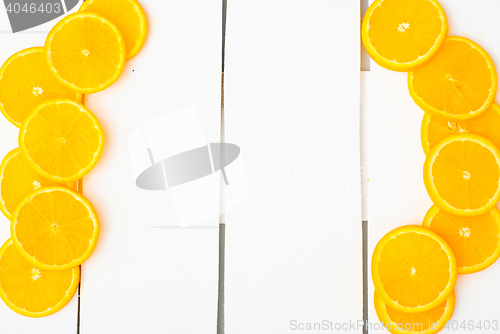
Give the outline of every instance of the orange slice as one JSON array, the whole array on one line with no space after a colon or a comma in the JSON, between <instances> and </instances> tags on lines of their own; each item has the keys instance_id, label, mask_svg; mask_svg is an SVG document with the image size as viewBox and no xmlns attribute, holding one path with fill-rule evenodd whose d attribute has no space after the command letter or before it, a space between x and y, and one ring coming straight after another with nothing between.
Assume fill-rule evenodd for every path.
<instances>
[{"instance_id":1,"label":"orange slice","mask_svg":"<svg viewBox=\"0 0 500 334\"><path fill-rule=\"evenodd\" d=\"M106 18L115 24L122 34L124 38L126 49L126 60L130 60L138 54L144 44L147 33L147 23L146 16L139 2L135 0L116 0L112 1L106 0L87 0L82 5L79 10L80 11L96 13Z\"/></svg>"},{"instance_id":2,"label":"orange slice","mask_svg":"<svg viewBox=\"0 0 500 334\"><path fill-rule=\"evenodd\" d=\"M10 220L15 209L19 202L30 193L39 188L56 185L67 186L71 188L75 187L74 183L68 184L63 184L52 181L42 177L33 171L26 161L21 156L21 152L18 147L7 154L0 165L0 209L9 220Z\"/></svg>"},{"instance_id":3,"label":"orange slice","mask_svg":"<svg viewBox=\"0 0 500 334\"><path fill-rule=\"evenodd\" d=\"M436 307L428 311L420 313L405 313L392 309L386 305L381 297L375 292L374 297L374 306L379 320L383 323L385 328L391 333L396 334L432 334L437 333L443 329L451 318L453 314L455 306L455 294L453 291L445 301Z\"/></svg>"},{"instance_id":4,"label":"orange slice","mask_svg":"<svg viewBox=\"0 0 500 334\"><path fill-rule=\"evenodd\" d=\"M370 6L365 14L362 24L362 41L368 53L375 62L388 69L398 71L409 71L423 64L435 55L444 42L448 28L445 12L438 2L434 0L377 0Z\"/></svg>"},{"instance_id":5,"label":"orange slice","mask_svg":"<svg viewBox=\"0 0 500 334\"><path fill-rule=\"evenodd\" d=\"M81 94L74 92L57 81L48 66L44 54L44 47L32 47L19 52L11 56L3 65L0 69L0 110L9 121L19 128L24 119L34 107L40 103L50 99L61 98L73 99L77 101L81 101Z\"/></svg>"},{"instance_id":6,"label":"orange slice","mask_svg":"<svg viewBox=\"0 0 500 334\"><path fill-rule=\"evenodd\" d=\"M425 161L423 173L425 186L430 197L435 204L448 213L461 216L476 216L485 213L498 203L500 196L500 152L494 144L483 137L473 134L457 134L444 139L429 152Z\"/></svg>"},{"instance_id":7,"label":"orange slice","mask_svg":"<svg viewBox=\"0 0 500 334\"><path fill-rule=\"evenodd\" d=\"M95 247L99 232L99 224L97 216L91 204L80 194L64 187L55 186L39 189L28 196L20 203L13 215L11 226L11 233L14 244L25 259L38 268L49 270L62 270L75 267L83 263L91 254Z\"/></svg>"},{"instance_id":8,"label":"orange slice","mask_svg":"<svg viewBox=\"0 0 500 334\"><path fill-rule=\"evenodd\" d=\"M100 123L92 112L81 104L68 100L51 100L37 106L25 120L19 134L19 145L25 159L36 172L46 178L58 182L70 182L78 180L88 173L96 164L102 152L104 143L104 135Z\"/></svg>"},{"instance_id":9,"label":"orange slice","mask_svg":"<svg viewBox=\"0 0 500 334\"><path fill-rule=\"evenodd\" d=\"M474 217L462 217L452 215L440 209L435 204L428 211L423 221L423 225L437 232L451 247L456 257L458 274L471 274L485 269L493 264L500 257L500 211L495 207L491 210L481 215Z\"/></svg>"},{"instance_id":10,"label":"orange slice","mask_svg":"<svg viewBox=\"0 0 500 334\"><path fill-rule=\"evenodd\" d=\"M125 43L121 33L112 22L94 13L78 12L67 16L51 29L45 43L45 53L49 67L57 79L65 86L75 91L86 94L94 93L105 89L115 82L120 76L123 70L126 55L125 48Z\"/></svg>"},{"instance_id":11,"label":"orange slice","mask_svg":"<svg viewBox=\"0 0 500 334\"><path fill-rule=\"evenodd\" d=\"M43 270L35 267L23 258L13 244L12 239L8 239L0 249L0 296L10 309L22 315L30 317L42 317L50 315L62 309L72 298L79 284L79 269L77 268L56 272Z\"/></svg>"},{"instance_id":12,"label":"orange slice","mask_svg":"<svg viewBox=\"0 0 500 334\"><path fill-rule=\"evenodd\" d=\"M433 116L426 112L422 120L421 131L421 141L425 154L427 155L431 148L432 148L445 138L451 135L461 133L472 133L480 135L493 142L498 149L500 146L500 116L500 108L498 104L493 103L492 107L478 117L471 119L460 121L447 119L440 117Z\"/></svg>"},{"instance_id":13,"label":"orange slice","mask_svg":"<svg viewBox=\"0 0 500 334\"><path fill-rule=\"evenodd\" d=\"M445 301L452 292L456 282L457 274L456 261L450 246L438 234L427 228L420 226L409 225L394 229L385 235L377 244L373 253L371 268L372 272L372 279L376 290L386 305L395 310L406 313L419 313L429 311Z\"/></svg>"},{"instance_id":14,"label":"orange slice","mask_svg":"<svg viewBox=\"0 0 500 334\"><path fill-rule=\"evenodd\" d=\"M416 104L426 112L452 119L462 120L476 117L490 108L494 101L497 88L497 77L495 68L491 58L479 45L463 37L448 37L439 53L429 63L413 72L408 73L408 85L410 94Z\"/></svg>"}]
</instances>

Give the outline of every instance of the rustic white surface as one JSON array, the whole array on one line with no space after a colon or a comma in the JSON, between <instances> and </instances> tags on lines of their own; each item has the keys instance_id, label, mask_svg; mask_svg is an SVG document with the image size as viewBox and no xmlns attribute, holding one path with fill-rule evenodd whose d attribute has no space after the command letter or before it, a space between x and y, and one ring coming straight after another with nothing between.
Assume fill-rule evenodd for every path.
<instances>
[{"instance_id":1,"label":"rustic white surface","mask_svg":"<svg viewBox=\"0 0 500 334\"><path fill-rule=\"evenodd\" d=\"M11 310L0 300L0 333L13 333L20 334L37 333L42 334L65 333L75 333L77 322L77 297L75 296L71 302L64 308L56 314L43 318L30 318L19 315ZM10 34L0 34L0 66L13 54L29 47L39 46L43 46L46 37L46 33L27 34ZM18 128L13 125L0 113L0 160L10 151L18 146ZM10 221L2 214L0 214L0 244L3 244L10 236Z\"/></svg>"},{"instance_id":2,"label":"rustic white surface","mask_svg":"<svg viewBox=\"0 0 500 334\"><path fill-rule=\"evenodd\" d=\"M371 120L369 148L370 156L369 249L369 262L375 245L384 234L396 227L407 224L421 224L423 217L432 204L426 192L423 181L423 165L425 158L420 142L420 123L424 113L413 102L408 92L405 74L386 70L371 61ZM446 12L450 28L449 35L465 36L477 42L489 53L497 67L497 73L500 66L500 27L497 22L500 15L500 4L495 0L470 1L464 0L440 0ZM460 327L464 321L468 324L471 319L476 326L481 321L500 321L500 286L497 281L500 274L500 263L496 262L493 266L482 272L470 275L459 276L456 288L456 310L452 320L452 325ZM369 320L372 324L378 321L373 305L373 285L369 274ZM445 330L441 333L497 333L500 329L500 322L497 330L465 329Z\"/></svg>"},{"instance_id":3,"label":"rustic white surface","mask_svg":"<svg viewBox=\"0 0 500 334\"><path fill-rule=\"evenodd\" d=\"M175 209L168 201L168 191L147 191L136 188L129 156L129 137L135 129L158 116L185 107L196 106L207 141L218 141L220 128L221 34L221 1L174 1L141 0L150 28L146 44L137 57L127 63L123 74L117 83L105 91L87 97L86 104L100 120L107 138L103 155L96 167L84 180L84 193L95 206L101 221L101 235L93 256L83 265L81 307L81 334L134 333L215 333L217 316L218 265L218 228L182 229L175 226L168 228L151 228L150 226L174 225Z\"/></svg>"},{"instance_id":4,"label":"rustic white surface","mask_svg":"<svg viewBox=\"0 0 500 334\"><path fill-rule=\"evenodd\" d=\"M361 99L362 128L369 116L370 126L361 130L364 156L359 159L359 5L356 1L314 3L259 0L253 3L229 2L226 50L226 140L241 146L251 192L244 203L226 215L226 334L265 333L294 333L290 321L305 324L328 320L338 324L361 319L361 189L366 192L369 179L369 205L363 205L363 218L369 218L369 262L376 242L391 229L406 224L419 224L431 204L422 182L423 153L420 144L420 123L423 113L408 95L405 75L386 70L371 62L371 74L361 74L361 92L371 92ZM134 129L161 114L194 105L198 108L207 141L219 141L221 6L220 1L166 1L142 0L150 23L150 33L143 51L126 65L123 77L108 90L88 97L87 105L97 114L106 131L106 148L97 168L85 179L84 192L96 207L102 220L102 233L95 254L83 265L81 319L81 333L215 333L217 300L218 229L176 229L175 214L168 192L143 192L134 187L127 142ZM450 34L469 37L485 48L500 69L500 4L495 0L441 0L450 24ZM457 302L454 319L459 326L464 321L500 320L500 263L480 273L459 277L456 290ZM0 303L0 332L33 333L74 333L76 326L77 302L75 297L65 309L47 318L33 319L19 316ZM43 45L45 33L1 34L0 62L26 47ZM0 156L17 147L17 129L2 117L0 121ZM369 273L369 322L379 322L372 306L373 287ZM9 221L0 216L0 241L9 238ZM458 329L449 333L496 333L492 331ZM149 228L167 225L171 228Z\"/></svg>"},{"instance_id":5,"label":"rustic white surface","mask_svg":"<svg viewBox=\"0 0 500 334\"><path fill-rule=\"evenodd\" d=\"M244 153L249 183L249 198L226 217L226 334L283 333L301 332L290 321L303 324L326 321L337 323L355 322L362 318L362 280L359 115L360 64L359 53L359 1L323 1L319 2L260 0L252 2L228 1L225 80L226 141L238 144ZM361 329L347 330L353 333L361 333Z\"/></svg>"}]
</instances>

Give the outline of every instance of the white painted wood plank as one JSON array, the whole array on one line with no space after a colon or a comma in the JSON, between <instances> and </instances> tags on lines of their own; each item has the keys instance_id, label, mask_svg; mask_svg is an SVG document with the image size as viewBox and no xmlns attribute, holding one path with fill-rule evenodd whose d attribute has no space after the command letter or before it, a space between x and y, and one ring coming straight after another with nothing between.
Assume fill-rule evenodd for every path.
<instances>
[{"instance_id":1,"label":"white painted wood plank","mask_svg":"<svg viewBox=\"0 0 500 334\"><path fill-rule=\"evenodd\" d=\"M226 334L261 333L295 333L305 323L328 321L344 324L362 319L362 260L359 127L360 50L359 45L359 1L269 1L228 1L225 79L226 140L240 146L245 160L249 183L249 196L242 205L226 215ZM360 328L346 332L362 333Z\"/></svg>"},{"instance_id":2,"label":"white painted wood plank","mask_svg":"<svg viewBox=\"0 0 500 334\"><path fill-rule=\"evenodd\" d=\"M84 193L95 206L101 221L101 235L95 252L83 266L81 308L81 330L82 334L122 333L215 333L217 313L218 263L218 228L196 229L181 229L175 226L175 208L169 201L167 191L145 191L136 187L129 155L129 139L134 130L157 117L184 107L195 106L198 111L206 140L210 142L218 141L220 128L221 32L221 1L140 0L148 17L149 33L144 47L137 57L127 63L123 75L115 85L100 93L87 96L86 104L99 118L106 134L106 144L103 155L96 167L84 180ZM150 228L150 226L169 226L174 228Z\"/></svg>"},{"instance_id":3,"label":"white painted wood plank","mask_svg":"<svg viewBox=\"0 0 500 334\"><path fill-rule=\"evenodd\" d=\"M432 204L426 192L423 181L423 165L425 158L420 142L420 125L424 112L414 104L408 92L405 74L386 70L371 61L371 98L370 157L369 250L369 262L375 245L382 236L393 228L407 224L421 224L423 217ZM500 28L497 23L500 12L500 6L496 0L469 1L463 0L439 0L448 17L450 30L449 35L465 36L477 42L489 53L497 67L497 73L500 66ZM496 262L493 266L482 272L470 275L459 275L456 287L456 310L452 319L458 326L471 320L476 324L480 321L500 321L500 287L498 283L500 272L500 263ZM378 321L373 305L373 284L369 273L369 319L372 324ZM456 330L445 330L441 333L496 333L492 328L488 331L478 329L464 330L460 328Z\"/></svg>"},{"instance_id":4,"label":"white painted wood plank","mask_svg":"<svg viewBox=\"0 0 500 334\"><path fill-rule=\"evenodd\" d=\"M0 300L0 333L13 333L26 334L35 332L40 334L65 333L75 333L77 325L77 299L76 295L65 308L55 314L42 318L31 318L20 315L11 310ZM0 64L2 64L13 54L29 47L39 46L43 46L46 37L46 33L40 33L26 34L20 33L14 34L10 33L6 33L0 34ZM18 129L8 121L0 113L0 160L10 151L18 146ZM0 214L0 243L3 244L10 236L10 221L2 214Z\"/></svg>"}]
</instances>

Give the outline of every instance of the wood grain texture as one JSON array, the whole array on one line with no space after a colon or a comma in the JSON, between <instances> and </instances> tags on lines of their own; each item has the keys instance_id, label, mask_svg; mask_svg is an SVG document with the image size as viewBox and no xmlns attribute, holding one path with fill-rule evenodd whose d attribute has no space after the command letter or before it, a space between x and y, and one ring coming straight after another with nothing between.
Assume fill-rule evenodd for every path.
<instances>
[{"instance_id":1,"label":"wood grain texture","mask_svg":"<svg viewBox=\"0 0 500 334\"><path fill-rule=\"evenodd\" d=\"M359 2L337 1L305 2L301 1L228 1L225 77L225 112L226 140L241 146L249 181L249 196L242 205L226 215L226 333L297 333L299 323L330 321L342 323L362 319L362 259L359 131L359 14ZM361 330L348 330L354 334Z\"/></svg>"},{"instance_id":2,"label":"wood grain texture","mask_svg":"<svg viewBox=\"0 0 500 334\"><path fill-rule=\"evenodd\" d=\"M432 204L423 184L423 165L425 158L420 142L420 124L424 113L412 100L408 92L405 74L392 72L382 68L372 61L371 66L371 114L369 147L370 157L369 220L369 260L376 244L384 234L396 227L407 224L421 224L423 217ZM478 43L489 53L498 69L500 65L500 28L497 23L500 12L500 5L494 0L471 1L461 0L440 0L449 21L449 34L467 37ZM500 262L480 273L459 276L456 287L456 309L452 320L455 326L473 321L476 326L479 322L500 320L500 307L499 303L500 287L498 280L500 273ZM379 322L373 307L373 284L369 276L369 319L371 323ZM472 330L459 328L455 330L443 330L442 333L492 333L496 331L476 328Z\"/></svg>"}]
</instances>

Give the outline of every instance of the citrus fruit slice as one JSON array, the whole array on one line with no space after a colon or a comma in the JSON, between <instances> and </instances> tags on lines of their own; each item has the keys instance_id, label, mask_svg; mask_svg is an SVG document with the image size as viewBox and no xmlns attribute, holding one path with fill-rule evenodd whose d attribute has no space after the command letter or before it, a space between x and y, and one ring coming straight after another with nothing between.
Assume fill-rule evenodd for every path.
<instances>
[{"instance_id":1,"label":"citrus fruit slice","mask_svg":"<svg viewBox=\"0 0 500 334\"><path fill-rule=\"evenodd\" d=\"M0 209L9 220L10 220L15 209L19 202L30 193L39 188L56 185L66 186L71 188L75 187L74 183L68 184L62 184L47 179L35 173L25 160L21 156L21 152L18 147L7 154L0 165Z\"/></svg>"},{"instance_id":2,"label":"citrus fruit slice","mask_svg":"<svg viewBox=\"0 0 500 334\"><path fill-rule=\"evenodd\" d=\"M96 164L102 152L104 143L104 137L102 129L95 115L83 105L70 100L51 100L39 105L27 116L19 132L19 145L24 157L35 171L48 179L58 182L70 182L78 180L88 173Z\"/></svg>"},{"instance_id":3,"label":"citrus fruit slice","mask_svg":"<svg viewBox=\"0 0 500 334\"><path fill-rule=\"evenodd\" d=\"M384 327L391 333L396 334L432 334L437 333L443 329L451 318L453 314L455 306L455 292L451 293L446 300L436 307L430 310L420 313L406 313L394 310L387 306L377 292L374 293L374 304L375 310L380 321L384 323Z\"/></svg>"},{"instance_id":4,"label":"citrus fruit slice","mask_svg":"<svg viewBox=\"0 0 500 334\"><path fill-rule=\"evenodd\" d=\"M448 213L461 216L475 216L480 215L488 211L497 204L500 198L500 151L493 143L483 137L473 134L457 134L444 139L429 152L425 161L423 173L425 186L430 197L435 204Z\"/></svg>"},{"instance_id":5,"label":"citrus fruit slice","mask_svg":"<svg viewBox=\"0 0 500 334\"><path fill-rule=\"evenodd\" d=\"M452 215L440 209L434 204L428 211L423 221L423 225L437 232L450 246L455 254L458 274L471 274L485 269L493 264L500 256L500 211L495 207L489 211L481 215L473 217L462 217Z\"/></svg>"},{"instance_id":6,"label":"citrus fruit slice","mask_svg":"<svg viewBox=\"0 0 500 334\"><path fill-rule=\"evenodd\" d=\"M125 48L125 43L121 33L112 22L94 13L78 12L67 16L51 29L45 43L45 54L49 67L57 79L64 85L75 91L86 94L94 93L105 89L115 82L120 76L123 70L126 55Z\"/></svg>"},{"instance_id":7,"label":"citrus fruit slice","mask_svg":"<svg viewBox=\"0 0 500 334\"><path fill-rule=\"evenodd\" d=\"M362 41L368 53L375 62L388 69L398 71L409 71L428 61L437 52L444 42L448 28L445 12L438 2L434 0L377 0L370 6L365 14L362 24Z\"/></svg>"},{"instance_id":8,"label":"citrus fruit slice","mask_svg":"<svg viewBox=\"0 0 500 334\"><path fill-rule=\"evenodd\" d=\"M0 296L9 308L22 315L30 317L41 317L50 315L62 309L72 298L76 290L79 283L79 269L77 268L57 272L44 270L35 267L23 258L13 244L12 239L8 239L0 249Z\"/></svg>"},{"instance_id":9,"label":"citrus fruit slice","mask_svg":"<svg viewBox=\"0 0 500 334\"><path fill-rule=\"evenodd\" d=\"M145 14L139 2L135 0L116 0L112 1L106 0L86 0L80 8L79 11L96 13L109 20L115 24L122 34L125 42L126 50L126 60L130 60L138 54L144 44L147 33L147 22Z\"/></svg>"},{"instance_id":10,"label":"citrus fruit slice","mask_svg":"<svg viewBox=\"0 0 500 334\"><path fill-rule=\"evenodd\" d=\"M436 233L429 229L421 226L409 225L394 229L385 235L377 244L374 250L371 264L372 278L376 290L386 305L395 310L406 313L419 313L431 310L446 300L454 288L457 276L456 261L450 246Z\"/></svg>"},{"instance_id":11,"label":"citrus fruit slice","mask_svg":"<svg viewBox=\"0 0 500 334\"><path fill-rule=\"evenodd\" d=\"M73 99L79 101L81 98L81 94L75 92L58 82L49 68L46 61L43 47L32 47L19 52L11 56L3 65L0 69L0 110L9 121L16 126L20 127L23 120L36 105L49 99L62 98Z\"/></svg>"},{"instance_id":12,"label":"citrus fruit slice","mask_svg":"<svg viewBox=\"0 0 500 334\"><path fill-rule=\"evenodd\" d=\"M467 119L475 117L486 111L493 104L497 89L497 77L495 68L491 58L479 45L463 37L448 37L438 54L429 62L425 66L408 73L408 85L410 94L417 105L425 111L438 116L442 116L452 119Z\"/></svg>"},{"instance_id":13,"label":"citrus fruit slice","mask_svg":"<svg viewBox=\"0 0 500 334\"><path fill-rule=\"evenodd\" d=\"M25 259L38 268L49 270L62 270L75 267L81 264L90 256L94 249L97 241L99 230L98 218L91 204L80 194L64 187L53 186L39 189L27 196L18 206L12 217L11 234L14 244Z\"/></svg>"},{"instance_id":14,"label":"citrus fruit slice","mask_svg":"<svg viewBox=\"0 0 500 334\"><path fill-rule=\"evenodd\" d=\"M494 102L492 107L479 116L471 119L459 121L434 116L428 113L424 114L421 127L421 138L422 146L426 155L436 145L445 138L451 135L461 133L472 133L480 135L493 142L498 149L500 146L500 122L500 106Z\"/></svg>"}]
</instances>

